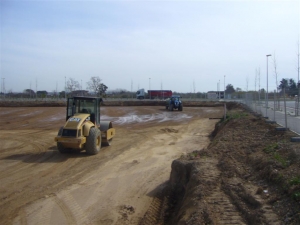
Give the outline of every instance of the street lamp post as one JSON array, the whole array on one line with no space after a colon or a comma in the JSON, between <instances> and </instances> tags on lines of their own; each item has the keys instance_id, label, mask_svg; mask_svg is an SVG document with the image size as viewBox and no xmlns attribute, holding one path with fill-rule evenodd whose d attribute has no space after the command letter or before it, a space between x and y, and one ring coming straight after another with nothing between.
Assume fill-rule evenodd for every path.
<instances>
[{"instance_id":1,"label":"street lamp post","mask_svg":"<svg viewBox=\"0 0 300 225\"><path fill-rule=\"evenodd\" d=\"M5 97L5 78L2 78L2 84L1 89L1 93L3 96L4 99Z\"/></svg>"},{"instance_id":2,"label":"street lamp post","mask_svg":"<svg viewBox=\"0 0 300 225\"><path fill-rule=\"evenodd\" d=\"M219 101L221 97L220 94L220 79L218 85L219 97Z\"/></svg>"},{"instance_id":3,"label":"street lamp post","mask_svg":"<svg viewBox=\"0 0 300 225\"><path fill-rule=\"evenodd\" d=\"M267 65L267 86L266 97L265 102L266 100L266 118L267 116L268 102L268 57L272 55L271 54L267 54L269 55L266 55Z\"/></svg>"},{"instance_id":4,"label":"street lamp post","mask_svg":"<svg viewBox=\"0 0 300 225\"><path fill-rule=\"evenodd\" d=\"M66 75L65 77L65 100L66 98Z\"/></svg>"},{"instance_id":5,"label":"street lamp post","mask_svg":"<svg viewBox=\"0 0 300 225\"><path fill-rule=\"evenodd\" d=\"M150 86L151 78L149 78L149 89L150 91ZM149 99L151 99L151 92L149 92Z\"/></svg>"},{"instance_id":6,"label":"street lamp post","mask_svg":"<svg viewBox=\"0 0 300 225\"><path fill-rule=\"evenodd\" d=\"M299 73L299 68L300 70L299 63L300 61L299 60L300 56L299 51L299 38L298 41L298 50L297 59L298 57L297 61L298 65L297 69L298 77L298 86L297 84L298 88L298 94L297 103L295 109L296 107L296 111L295 115L298 116L300 115L299 108L300 104L299 106L300 102L299 103L300 98L300 88Z\"/></svg>"},{"instance_id":7,"label":"street lamp post","mask_svg":"<svg viewBox=\"0 0 300 225\"><path fill-rule=\"evenodd\" d=\"M225 92L225 78L226 76L224 74L224 101L225 99L225 95L226 97Z\"/></svg>"}]
</instances>

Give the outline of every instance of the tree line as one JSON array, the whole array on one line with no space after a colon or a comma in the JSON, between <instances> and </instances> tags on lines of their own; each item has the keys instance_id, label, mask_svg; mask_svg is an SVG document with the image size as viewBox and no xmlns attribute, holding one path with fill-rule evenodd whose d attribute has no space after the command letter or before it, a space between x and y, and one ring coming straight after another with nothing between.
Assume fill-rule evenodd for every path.
<instances>
[{"instance_id":1,"label":"tree line","mask_svg":"<svg viewBox=\"0 0 300 225\"><path fill-rule=\"evenodd\" d=\"M55 89L52 93L52 97L57 97L62 98L79 95L88 95L102 97L106 97L106 92L108 88L102 81L99 77L91 77L89 81L85 84L87 84L87 90L83 90L79 83L76 79L72 78L70 78L66 81L64 91L58 92ZM34 98L32 97L40 98L44 98L49 96L49 93L46 91L35 91L31 89L26 89L22 92L24 93L15 94L11 97L25 97ZM12 95L12 93L9 94Z\"/></svg>"},{"instance_id":2,"label":"tree line","mask_svg":"<svg viewBox=\"0 0 300 225\"><path fill-rule=\"evenodd\" d=\"M294 97L296 95L298 95L298 91L300 87L300 83L297 84L295 80L291 78L290 79L286 78L284 78L278 83L280 83L278 86L278 90L279 94L283 94L285 88L285 93L286 95ZM235 92L243 92L242 89L237 87L236 90L232 84L228 84L225 90L226 94L234 94L232 95L238 94ZM265 89L263 88L259 90L258 91L258 92L265 93Z\"/></svg>"}]
</instances>

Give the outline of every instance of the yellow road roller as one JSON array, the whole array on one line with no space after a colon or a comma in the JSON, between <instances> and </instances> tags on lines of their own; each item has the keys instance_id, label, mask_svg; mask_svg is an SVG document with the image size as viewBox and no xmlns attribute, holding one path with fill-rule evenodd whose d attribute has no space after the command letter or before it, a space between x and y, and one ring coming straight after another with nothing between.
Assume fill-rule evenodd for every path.
<instances>
[{"instance_id":1,"label":"yellow road roller","mask_svg":"<svg viewBox=\"0 0 300 225\"><path fill-rule=\"evenodd\" d=\"M58 134L54 139L57 144L57 148L60 153L66 153L72 150L85 150L87 154L93 155L97 154L100 150L102 146L109 146L115 134L115 130L112 125L111 121L100 121L100 105L102 101L102 98L94 97L73 97L67 99L66 121L65 125L59 129Z\"/></svg>"}]
</instances>

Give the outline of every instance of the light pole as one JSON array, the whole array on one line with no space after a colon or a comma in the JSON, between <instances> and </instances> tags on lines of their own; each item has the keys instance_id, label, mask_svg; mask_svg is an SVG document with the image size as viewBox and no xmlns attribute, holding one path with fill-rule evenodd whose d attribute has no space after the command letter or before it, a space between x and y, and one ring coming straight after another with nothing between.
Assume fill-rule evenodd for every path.
<instances>
[{"instance_id":1,"label":"light pole","mask_svg":"<svg viewBox=\"0 0 300 225\"><path fill-rule=\"evenodd\" d=\"M268 102L268 57L272 55L271 54L267 54L269 55L266 55L267 65L267 86L266 97L265 102L266 100L266 118L267 116Z\"/></svg>"},{"instance_id":2,"label":"light pole","mask_svg":"<svg viewBox=\"0 0 300 225\"><path fill-rule=\"evenodd\" d=\"M65 77L65 100L66 98L66 75Z\"/></svg>"},{"instance_id":3,"label":"light pole","mask_svg":"<svg viewBox=\"0 0 300 225\"><path fill-rule=\"evenodd\" d=\"M151 79L150 77L149 79L149 91L150 91L150 85ZM149 93L149 99L151 99L151 92L150 92Z\"/></svg>"},{"instance_id":4,"label":"light pole","mask_svg":"<svg viewBox=\"0 0 300 225\"><path fill-rule=\"evenodd\" d=\"M298 95L296 103L296 107L295 107L296 109L295 116L299 116L300 114L299 110L299 106L300 102L299 103L300 97L300 88L299 73L299 68L300 70L299 63L300 62L299 59L300 56L299 51L299 38L298 40L298 48L297 61L298 65L297 69L298 77L298 85L297 83L298 91Z\"/></svg>"},{"instance_id":5,"label":"light pole","mask_svg":"<svg viewBox=\"0 0 300 225\"><path fill-rule=\"evenodd\" d=\"M1 93L5 99L5 78L2 78L2 83L1 90L2 88L1 92L3 93Z\"/></svg>"},{"instance_id":6,"label":"light pole","mask_svg":"<svg viewBox=\"0 0 300 225\"><path fill-rule=\"evenodd\" d=\"M1 89L1 94L3 94L4 90L3 92L4 88L4 79L6 78L2 78Z\"/></svg>"},{"instance_id":7,"label":"light pole","mask_svg":"<svg viewBox=\"0 0 300 225\"><path fill-rule=\"evenodd\" d=\"M218 89L219 93L219 99L220 101L220 96L221 98L220 93L220 81L219 79L218 87L219 91Z\"/></svg>"},{"instance_id":8,"label":"light pole","mask_svg":"<svg viewBox=\"0 0 300 225\"><path fill-rule=\"evenodd\" d=\"M218 96L219 94L219 83L217 81L217 99L220 97Z\"/></svg>"},{"instance_id":9,"label":"light pole","mask_svg":"<svg viewBox=\"0 0 300 225\"><path fill-rule=\"evenodd\" d=\"M225 99L225 95L226 97L225 92L225 79L226 75L224 75L224 101Z\"/></svg>"}]
</instances>

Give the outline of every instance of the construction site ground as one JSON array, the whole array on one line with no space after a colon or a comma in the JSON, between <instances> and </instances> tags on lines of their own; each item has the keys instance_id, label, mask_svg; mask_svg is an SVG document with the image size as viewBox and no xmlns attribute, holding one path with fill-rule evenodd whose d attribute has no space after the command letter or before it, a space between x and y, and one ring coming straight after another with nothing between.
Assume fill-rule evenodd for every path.
<instances>
[{"instance_id":1,"label":"construction site ground","mask_svg":"<svg viewBox=\"0 0 300 225\"><path fill-rule=\"evenodd\" d=\"M67 154L60 154L57 150L54 138L65 121L65 107L0 107L0 218L1 224L117 224L289 224L300 224L299 202L300 198L300 166L298 153L300 144L296 142L290 142L290 138L298 135L288 131L275 131L276 124L267 124L264 119L251 113L238 104L227 104L227 120L222 119L225 107L213 105L204 107L184 107L182 112L177 111L169 112L162 106L107 106L101 108L101 120L111 120L117 131L111 146L103 147L98 155L89 156L82 152L71 152Z\"/></svg>"}]
</instances>

